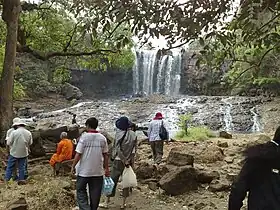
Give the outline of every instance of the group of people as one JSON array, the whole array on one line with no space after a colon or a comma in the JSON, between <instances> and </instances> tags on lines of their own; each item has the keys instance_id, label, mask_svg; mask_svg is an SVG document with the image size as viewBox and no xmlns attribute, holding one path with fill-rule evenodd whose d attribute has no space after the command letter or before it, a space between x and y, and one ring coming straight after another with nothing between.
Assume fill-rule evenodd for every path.
<instances>
[{"instance_id":1,"label":"group of people","mask_svg":"<svg viewBox=\"0 0 280 210\"><path fill-rule=\"evenodd\" d=\"M136 124L132 123L127 117L121 117L115 123L116 128L115 139L113 143L112 149L109 153L109 147L106 138L97 129L99 121L93 117L88 119L85 123L86 128L79 138L76 145L67 136L67 132L62 132L60 136L60 141L57 145L57 151L51 158L49 162L57 176L56 165L64 161L73 159L73 163L71 172L75 174L77 178L76 182L77 202L80 210L95 210L99 207L104 208L109 208L111 198L115 196L118 182L125 168L130 166L134 169L134 164L137 147ZM19 172L14 174L14 178L20 184L25 184L27 177L27 160L32 142L32 133L26 129L24 121L19 118L15 118L11 129L7 131L6 142L9 156L6 171L5 180L8 181L13 177L13 173L17 167ZM148 131L148 135L150 142L153 155L154 164L160 164L163 154L163 141L169 139L162 139L160 136L161 127L166 127L161 113L157 113L150 124ZM99 204L102 191L104 177L111 177L115 184L111 194L107 196L106 200L103 204ZM122 190L123 203L120 208L124 209L126 205L126 200L133 190L129 188ZM111 162L111 171L109 168L109 162Z\"/></svg>"},{"instance_id":2,"label":"group of people","mask_svg":"<svg viewBox=\"0 0 280 210\"><path fill-rule=\"evenodd\" d=\"M115 196L118 182L126 166L127 167L134 167L135 156L137 152L137 144L136 125L130 121L127 117L121 117L115 122L116 130L115 139L113 143L112 151L110 153L107 140L97 129L99 123L97 119L93 117L85 121L86 131L81 134L76 145L68 138L66 132L62 132L60 137L61 139L57 146L57 152L51 157L50 164L53 168L58 163L73 159L73 163L71 171L77 176L76 187L78 209L83 210L97 210L99 207L104 208L108 208L110 204L111 198ZM273 140L267 143L250 147L245 150L245 159L244 164L239 175L232 185L231 192L229 198L228 210L240 210L247 193L249 192L248 205L248 210L280 210L280 126L276 131ZM6 143L9 155L6 168L5 179L7 182L11 179L17 180L19 184L26 184L26 180L28 176L27 169L27 160L33 140L31 132L27 130L25 122L19 118L14 118L12 128L8 130L6 137ZM148 136L152 151L154 164L160 164L163 154L164 139L160 135L163 126L166 129L161 112L157 113L151 122L148 129ZM115 184L111 194L107 196L105 203L99 204L102 192L103 182L104 177L111 177ZM122 191L123 202L120 209L126 208L126 200L133 190L125 187ZM110 171L109 167L109 161L113 163ZM16 168L18 168L18 173L14 173Z\"/></svg>"}]
</instances>

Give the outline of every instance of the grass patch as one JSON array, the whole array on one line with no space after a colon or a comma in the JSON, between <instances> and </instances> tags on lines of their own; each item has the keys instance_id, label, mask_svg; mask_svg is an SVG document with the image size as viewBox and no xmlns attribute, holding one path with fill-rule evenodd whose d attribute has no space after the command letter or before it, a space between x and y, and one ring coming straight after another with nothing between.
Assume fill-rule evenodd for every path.
<instances>
[{"instance_id":1,"label":"grass patch","mask_svg":"<svg viewBox=\"0 0 280 210\"><path fill-rule=\"evenodd\" d=\"M184 130L178 131L176 135L176 139L183 141L202 141L207 140L210 138L215 137L214 133L211 130L204 126L199 126L195 127L189 127L187 135L186 132Z\"/></svg>"}]
</instances>

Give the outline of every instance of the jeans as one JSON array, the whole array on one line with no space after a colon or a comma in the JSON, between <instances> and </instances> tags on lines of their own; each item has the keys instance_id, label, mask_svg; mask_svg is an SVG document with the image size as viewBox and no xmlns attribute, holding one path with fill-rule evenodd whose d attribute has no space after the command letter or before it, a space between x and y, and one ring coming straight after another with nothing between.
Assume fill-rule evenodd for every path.
<instances>
[{"instance_id":1,"label":"jeans","mask_svg":"<svg viewBox=\"0 0 280 210\"><path fill-rule=\"evenodd\" d=\"M85 177L77 176L76 187L77 193L77 197L78 205L80 210L97 210L99 205L103 184L103 176L93 177ZM87 188L87 184L89 188L89 196L90 198L88 199ZM90 205L88 201L89 199L90 201Z\"/></svg>"},{"instance_id":2,"label":"jeans","mask_svg":"<svg viewBox=\"0 0 280 210\"><path fill-rule=\"evenodd\" d=\"M25 180L26 174L27 161L27 157L21 158L16 158L11 155L9 155L8 160L5 176L5 180L8 181L12 178L14 169L16 167L16 163L19 163L17 164L18 168L18 180L20 181Z\"/></svg>"}]
</instances>

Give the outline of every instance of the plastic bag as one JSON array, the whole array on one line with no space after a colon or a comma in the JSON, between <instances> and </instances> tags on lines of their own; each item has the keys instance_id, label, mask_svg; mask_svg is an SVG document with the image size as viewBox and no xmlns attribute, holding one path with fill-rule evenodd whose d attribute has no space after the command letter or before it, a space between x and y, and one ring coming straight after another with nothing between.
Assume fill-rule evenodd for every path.
<instances>
[{"instance_id":1,"label":"plastic bag","mask_svg":"<svg viewBox=\"0 0 280 210\"><path fill-rule=\"evenodd\" d=\"M122 176L122 178L121 185L123 189L125 188L136 187L137 185L137 180L136 175L133 170L131 166L128 166L130 167L124 169Z\"/></svg>"},{"instance_id":2,"label":"plastic bag","mask_svg":"<svg viewBox=\"0 0 280 210\"><path fill-rule=\"evenodd\" d=\"M106 196L111 195L112 192L115 184L113 180L112 181L111 177L105 177L103 181L103 186L102 193Z\"/></svg>"}]
</instances>

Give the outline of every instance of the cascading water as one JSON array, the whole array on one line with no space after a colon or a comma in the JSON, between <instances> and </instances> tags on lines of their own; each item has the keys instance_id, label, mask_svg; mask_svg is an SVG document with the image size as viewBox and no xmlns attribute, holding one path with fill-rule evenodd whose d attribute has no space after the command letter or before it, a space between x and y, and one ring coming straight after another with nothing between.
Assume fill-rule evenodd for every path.
<instances>
[{"instance_id":1,"label":"cascading water","mask_svg":"<svg viewBox=\"0 0 280 210\"><path fill-rule=\"evenodd\" d=\"M169 95L177 95L179 94L182 64L182 52L177 50L178 51L168 51L168 54L164 54L159 50L136 50L136 59L135 64L133 70L133 86L135 94L143 94L148 95L156 93L164 94Z\"/></svg>"},{"instance_id":2,"label":"cascading water","mask_svg":"<svg viewBox=\"0 0 280 210\"><path fill-rule=\"evenodd\" d=\"M221 101L226 105L222 107L221 106L221 111L223 114L224 129L227 131L232 131L233 127L232 118L231 112L232 108L233 105L229 102L227 102L229 101L225 99Z\"/></svg>"},{"instance_id":3,"label":"cascading water","mask_svg":"<svg viewBox=\"0 0 280 210\"><path fill-rule=\"evenodd\" d=\"M260 121L259 117L260 118L258 114L257 115L256 107L254 107L250 109L250 113L251 112L253 116L252 120L253 124L251 128L251 130L253 133L258 132L260 132L262 130Z\"/></svg>"}]
</instances>

